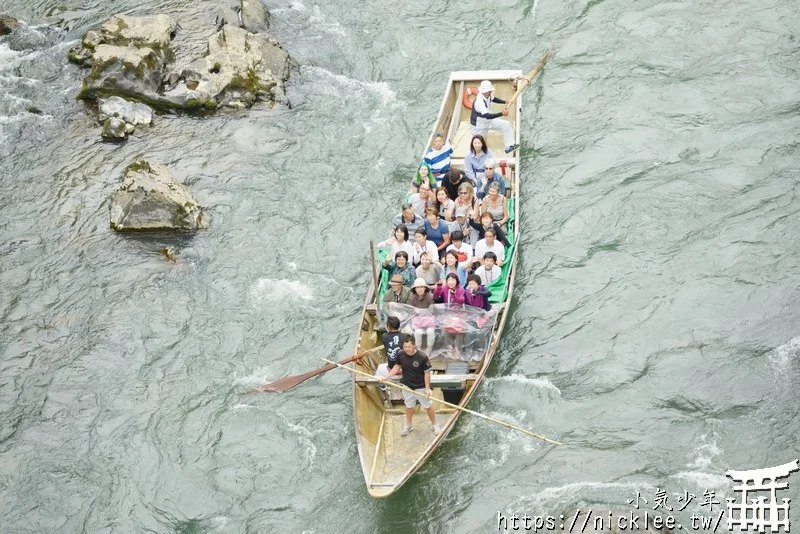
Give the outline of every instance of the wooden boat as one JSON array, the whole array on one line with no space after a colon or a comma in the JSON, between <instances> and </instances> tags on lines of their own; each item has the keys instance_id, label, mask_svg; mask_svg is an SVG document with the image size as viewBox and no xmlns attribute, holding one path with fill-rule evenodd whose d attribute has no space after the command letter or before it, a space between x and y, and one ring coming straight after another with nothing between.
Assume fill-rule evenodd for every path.
<instances>
[{"instance_id":1,"label":"wooden boat","mask_svg":"<svg viewBox=\"0 0 800 534\"><path fill-rule=\"evenodd\" d=\"M399 435L405 424L405 410L398 390L389 387L389 401L377 386L377 380L353 374L352 393L356 436L361 465L369 494L377 498L388 497L411 477L434 451L452 429L461 412L436 402L434 406L441 431L437 436L431 431L427 415L417 406L414 416L415 430L405 437ZM490 150L500 165L507 188L506 198L513 218L508 221L508 234L513 246L507 249L500 294L493 290L493 305L494 321L486 337L485 350L470 362L454 362L445 358L431 358L433 368L431 382L434 397L447 400L463 407L471 400L486 373L499 342L507 317L507 307L512 295L517 263L516 238L519 234L519 166L514 153L505 156L502 135L491 131L486 139ZM482 80L491 80L495 88L494 95L506 101L514 95L517 80L524 74L516 70L452 72L448 82L437 120L425 149L430 145L435 132L444 132L454 149L450 165L462 169L472 136L469 123L470 111L464 103L473 88L477 88ZM377 296L381 294L386 285L381 284L381 289L370 288L363 310L356 351L364 351L381 344L382 323ZM385 362L385 354L381 351L356 364L355 369L373 375L379 363ZM520 136L520 100L519 96L505 119L512 124L517 144Z\"/></svg>"}]
</instances>

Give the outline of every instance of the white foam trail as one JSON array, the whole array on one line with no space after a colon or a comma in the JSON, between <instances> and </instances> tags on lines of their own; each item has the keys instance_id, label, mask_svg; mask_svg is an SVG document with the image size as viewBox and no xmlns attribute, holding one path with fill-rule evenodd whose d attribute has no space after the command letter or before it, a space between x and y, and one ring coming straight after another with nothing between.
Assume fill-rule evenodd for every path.
<instances>
[{"instance_id":1,"label":"white foam trail","mask_svg":"<svg viewBox=\"0 0 800 534\"><path fill-rule=\"evenodd\" d=\"M774 371L780 371L784 370L791 360L796 359L800 356L800 336L799 336L792 339L788 342L776 348L768 353L768 358Z\"/></svg>"},{"instance_id":2,"label":"white foam trail","mask_svg":"<svg viewBox=\"0 0 800 534\"><path fill-rule=\"evenodd\" d=\"M515 383L532 386L537 388L554 391L559 395L561 395L560 389L556 386L546 377L540 378L530 378L518 373L514 373L509 375L494 377L490 377L485 380L489 383L504 382Z\"/></svg>"},{"instance_id":3,"label":"white foam trail","mask_svg":"<svg viewBox=\"0 0 800 534\"><path fill-rule=\"evenodd\" d=\"M712 470L714 461L720 458L722 453L721 449L717 446L717 437L715 433L700 436L698 445L694 452L696 457L693 462L687 465L688 467L699 470Z\"/></svg>"},{"instance_id":4,"label":"white foam trail","mask_svg":"<svg viewBox=\"0 0 800 534\"><path fill-rule=\"evenodd\" d=\"M316 456L317 450L312 438L313 435L311 431L304 427L287 421L288 427L298 435L300 444L304 449L309 459L309 471L313 468L315 456Z\"/></svg>"},{"instance_id":5,"label":"white foam trail","mask_svg":"<svg viewBox=\"0 0 800 534\"><path fill-rule=\"evenodd\" d=\"M308 71L309 75L316 78L323 77L333 80L337 87L337 93L346 94L351 96L370 93L380 97L383 105L385 105L397 103L397 97L395 93L386 82L369 82L355 79L342 75L333 73L324 68L313 66L301 66L301 72Z\"/></svg>"},{"instance_id":6,"label":"white foam trail","mask_svg":"<svg viewBox=\"0 0 800 534\"><path fill-rule=\"evenodd\" d=\"M301 2L296 0L293 0L290 5L290 9L297 11L304 11L307 9L305 5Z\"/></svg>"},{"instance_id":7,"label":"white foam trail","mask_svg":"<svg viewBox=\"0 0 800 534\"><path fill-rule=\"evenodd\" d=\"M262 385L273 381L274 379L271 373L269 373L264 367L260 367L249 375L242 377L238 377L234 379L234 384L243 386L254 387Z\"/></svg>"},{"instance_id":8,"label":"white foam trail","mask_svg":"<svg viewBox=\"0 0 800 534\"><path fill-rule=\"evenodd\" d=\"M235 404L232 408L233 412L237 413L243 411L247 411L253 408L253 406L247 404L239 403Z\"/></svg>"},{"instance_id":9,"label":"white foam trail","mask_svg":"<svg viewBox=\"0 0 800 534\"><path fill-rule=\"evenodd\" d=\"M533 494L520 497L513 502L511 508L523 509L546 510L551 509L555 506L563 506L563 503L570 503L590 500L594 500L586 494L591 493L597 495L596 501L603 502L616 490L627 493L646 490L656 489L645 482L620 483L582 482L571 483L561 486L551 487L542 489Z\"/></svg>"},{"instance_id":10,"label":"white foam trail","mask_svg":"<svg viewBox=\"0 0 800 534\"><path fill-rule=\"evenodd\" d=\"M277 280L268 278L260 278L254 285L251 290L252 297L258 302L267 301L272 304L286 300L310 300L314 297L314 293L311 287L299 281L284 279Z\"/></svg>"},{"instance_id":11,"label":"white foam trail","mask_svg":"<svg viewBox=\"0 0 800 534\"><path fill-rule=\"evenodd\" d=\"M701 492L707 489L711 489L723 491L731 489L732 481L723 475L711 473L688 471L683 471L669 477L688 481L689 483L693 484L693 488Z\"/></svg>"}]
</instances>

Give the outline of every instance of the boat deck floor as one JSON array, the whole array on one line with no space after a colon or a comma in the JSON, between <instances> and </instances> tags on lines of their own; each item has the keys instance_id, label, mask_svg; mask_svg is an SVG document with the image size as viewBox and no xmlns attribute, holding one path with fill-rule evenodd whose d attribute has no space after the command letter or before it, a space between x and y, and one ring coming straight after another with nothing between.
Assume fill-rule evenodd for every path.
<instances>
[{"instance_id":1,"label":"boat deck floor","mask_svg":"<svg viewBox=\"0 0 800 534\"><path fill-rule=\"evenodd\" d=\"M419 460L420 453L432 443L436 438L431 429L431 425L427 415L418 405L412 418L414 430L406 436L400 436L405 424L405 413L387 413L384 420L383 439L379 453L379 457L372 481L374 485L380 485L393 484L401 479L406 472ZM437 422L442 428L451 416L451 413L436 413ZM404 409L401 403L398 408Z\"/></svg>"}]
</instances>

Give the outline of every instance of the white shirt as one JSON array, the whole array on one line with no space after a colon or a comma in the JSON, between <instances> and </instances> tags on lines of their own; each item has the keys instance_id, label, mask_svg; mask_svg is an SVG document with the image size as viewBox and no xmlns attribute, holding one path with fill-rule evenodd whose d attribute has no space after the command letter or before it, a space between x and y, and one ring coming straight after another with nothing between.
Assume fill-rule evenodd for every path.
<instances>
[{"instance_id":1,"label":"white shirt","mask_svg":"<svg viewBox=\"0 0 800 534\"><path fill-rule=\"evenodd\" d=\"M454 244L452 244L447 247L445 252L452 250L459 254L459 265L464 268L465 268L473 256L474 252L472 246L466 243L467 242L462 242L460 249L456 249Z\"/></svg>"},{"instance_id":2,"label":"white shirt","mask_svg":"<svg viewBox=\"0 0 800 534\"><path fill-rule=\"evenodd\" d=\"M427 251L432 261L438 261L439 257L437 246L433 241L427 240L425 248L421 248L415 241L413 245L414 251L413 259L412 261L415 265L421 263L421 254Z\"/></svg>"},{"instance_id":3,"label":"white shirt","mask_svg":"<svg viewBox=\"0 0 800 534\"><path fill-rule=\"evenodd\" d=\"M490 251L495 253L497 257L497 262L504 261L504 247L502 243L496 239L495 239L493 247L489 247L486 242L485 238L478 241L475 246L475 256L483 260L485 253Z\"/></svg>"},{"instance_id":4,"label":"white shirt","mask_svg":"<svg viewBox=\"0 0 800 534\"><path fill-rule=\"evenodd\" d=\"M480 266L479 268L475 270L475 274L480 277L482 285L487 287L494 281L501 276L501 269L498 265L494 265L491 270L487 271L484 266Z\"/></svg>"}]
</instances>

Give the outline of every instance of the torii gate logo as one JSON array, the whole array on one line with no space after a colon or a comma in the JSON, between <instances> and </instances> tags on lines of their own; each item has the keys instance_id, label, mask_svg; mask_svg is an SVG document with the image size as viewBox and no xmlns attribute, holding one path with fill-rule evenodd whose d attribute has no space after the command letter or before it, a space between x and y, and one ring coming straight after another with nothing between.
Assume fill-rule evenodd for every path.
<instances>
[{"instance_id":1,"label":"torii gate logo","mask_svg":"<svg viewBox=\"0 0 800 534\"><path fill-rule=\"evenodd\" d=\"M727 524L730 531L746 531L750 530L764 533L768 527L769 532L779 532L783 526L783 532L790 533L789 509L790 499L782 498L782 504L778 504L776 491L788 488L788 483L777 480L789 477L790 473L800 470L799 460L774 467L741 471L729 470L724 474L742 485L734 486L734 492L741 492L742 502L735 502L734 498L727 498ZM765 501L765 495L768 491L769 501Z\"/></svg>"}]
</instances>

